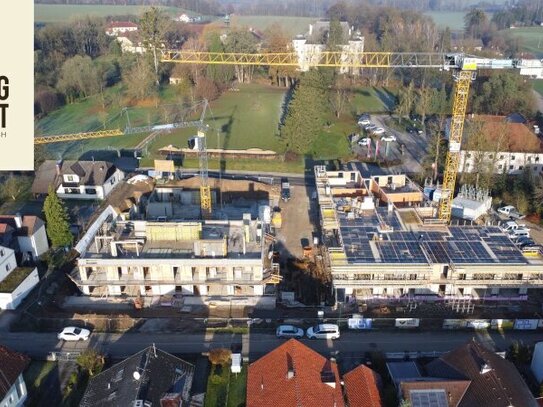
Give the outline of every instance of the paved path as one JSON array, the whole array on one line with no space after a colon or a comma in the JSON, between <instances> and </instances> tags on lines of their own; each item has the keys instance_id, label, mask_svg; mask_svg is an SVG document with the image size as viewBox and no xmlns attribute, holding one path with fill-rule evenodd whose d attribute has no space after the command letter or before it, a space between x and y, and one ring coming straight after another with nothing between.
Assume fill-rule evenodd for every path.
<instances>
[{"instance_id":1,"label":"paved path","mask_svg":"<svg viewBox=\"0 0 543 407\"><path fill-rule=\"evenodd\" d=\"M150 334L138 333L116 334L92 334L89 342L66 342L58 341L55 333L1 333L0 343L35 357L43 357L50 351L76 352L84 350L88 346L97 348L113 357L122 357L130 355L154 343L159 348L172 353L181 354L199 354L215 347L228 347L243 344L243 351L252 360L268 352L284 342L273 335L260 333L248 335L232 334ZM543 332L514 331L503 334L496 332L455 331L417 332L383 331L360 332L346 331L339 340L334 341L302 339L304 343L324 355L330 355L335 353L364 354L364 352L378 350L386 352L422 351L427 352L435 351L440 352L448 351L475 337L491 348L498 350L506 350L513 340L521 340L530 345L543 340Z\"/></svg>"}]
</instances>

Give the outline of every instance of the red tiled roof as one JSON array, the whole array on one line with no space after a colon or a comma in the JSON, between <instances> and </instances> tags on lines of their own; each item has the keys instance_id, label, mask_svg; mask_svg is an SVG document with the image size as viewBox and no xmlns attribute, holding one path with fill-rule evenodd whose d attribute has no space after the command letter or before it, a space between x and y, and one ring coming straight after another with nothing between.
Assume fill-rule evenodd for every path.
<instances>
[{"instance_id":1,"label":"red tiled roof","mask_svg":"<svg viewBox=\"0 0 543 407\"><path fill-rule=\"evenodd\" d=\"M489 144L488 148L492 151L497 148L497 151L522 152L539 152L542 150L540 141L536 135L525 125L521 123L513 123L507 122L505 117L501 116L479 115L473 118L469 123L482 123L481 130ZM499 147L496 145L499 141L500 145Z\"/></svg>"},{"instance_id":2,"label":"red tiled roof","mask_svg":"<svg viewBox=\"0 0 543 407\"><path fill-rule=\"evenodd\" d=\"M444 390L448 398L449 407L457 407L465 394L471 382L468 380L452 380L438 379L440 380L416 381L405 381L400 384L400 389L404 399L411 401L410 390Z\"/></svg>"},{"instance_id":3,"label":"red tiled roof","mask_svg":"<svg viewBox=\"0 0 543 407\"><path fill-rule=\"evenodd\" d=\"M39 217L31 215L27 215L22 217L22 228L15 233L20 236L31 236L39 229L45 224ZM17 229L15 221L15 216L11 215L0 215L0 226L5 225L4 227L10 226L14 229ZM6 233L2 231L0 227L0 233Z\"/></svg>"},{"instance_id":4,"label":"red tiled roof","mask_svg":"<svg viewBox=\"0 0 543 407\"><path fill-rule=\"evenodd\" d=\"M0 401L4 398L10 389L17 380L18 376L24 371L30 362L30 358L23 354L14 351L4 346L0 345Z\"/></svg>"},{"instance_id":5,"label":"red tiled roof","mask_svg":"<svg viewBox=\"0 0 543 407\"><path fill-rule=\"evenodd\" d=\"M293 338L250 365L248 369L247 390L247 407L264 407L268 406L277 407L310 407L329 406L344 407L342 392L337 365L296 340ZM335 379L334 386L324 383L322 379L323 372L328 372ZM294 377L288 378L289 368L294 370Z\"/></svg>"},{"instance_id":6,"label":"red tiled roof","mask_svg":"<svg viewBox=\"0 0 543 407\"><path fill-rule=\"evenodd\" d=\"M379 379L377 373L364 365L361 365L344 375L344 380L345 390L349 407L383 407L378 384Z\"/></svg>"}]
</instances>

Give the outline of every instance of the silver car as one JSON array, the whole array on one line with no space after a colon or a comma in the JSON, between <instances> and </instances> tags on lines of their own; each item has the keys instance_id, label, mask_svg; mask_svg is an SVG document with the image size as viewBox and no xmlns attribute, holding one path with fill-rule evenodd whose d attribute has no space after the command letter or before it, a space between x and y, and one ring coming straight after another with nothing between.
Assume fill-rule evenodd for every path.
<instances>
[{"instance_id":1,"label":"silver car","mask_svg":"<svg viewBox=\"0 0 543 407\"><path fill-rule=\"evenodd\" d=\"M304 335L304 330L295 326L291 325L281 325L277 328L276 332L276 336L279 338L292 338L301 339Z\"/></svg>"},{"instance_id":2,"label":"silver car","mask_svg":"<svg viewBox=\"0 0 543 407\"><path fill-rule=\"evenodd\" d=\"M321 324L311 327L307 330L307 337L310 339L337 339L340 337L340 333L338 325L332 324Z\"/></svg>"},{"instance_id":3,"label":"silver car","mask_svg":"<svg viewBox=\"0 0 543 407\"><path fill-rule=\"evenodd\" d=\"M66 327L57 336L58 340L71 341L88 340L90 335L90 331L89 330L76 327Z\"/></svg>"}]
</instances>

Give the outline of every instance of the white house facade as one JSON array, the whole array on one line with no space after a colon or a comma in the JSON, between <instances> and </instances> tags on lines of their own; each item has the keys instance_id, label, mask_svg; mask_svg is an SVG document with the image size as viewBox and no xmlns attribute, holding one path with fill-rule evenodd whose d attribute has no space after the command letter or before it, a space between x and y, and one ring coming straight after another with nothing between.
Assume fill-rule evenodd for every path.
<instances>
[{"instance_id":1,"label":"white house facade","mask_svg":"<svg viewBox=\"0 0 543 407\"><path fill-rule=\"evenodd\" d=\"M24 405L28 395L27 388L22 374L30 363L30 357L12 350L4 346L0 345L0 407L19 407Z\"/></svg>"},{"instance_id":2,"label":"white house facade","mask_svg":"<svg viewBox=\"0 0 543 407\"><path fill-rule=\"evenodd\" d=\"M527 167L535 174L543 173L543 153L515 152L500 152L470 151L461 151L460 163L458 172L473 173L488 169L493 169L493 172L497 174L506 173L510 175L516 175L521 174Z\"/></svg>"},{"instance_id":3,"label":"white house facade","mask_svg":"<svg viewBox=\"0 0 543 407\"><path fill-rule=\"evenodd\" d=\"M17 264L14 250L0 246L0 309L6 309L11 310L15 309L28 294L39 282L39 275L36 267L18 267Z\"/></svg>"}]
</instances>

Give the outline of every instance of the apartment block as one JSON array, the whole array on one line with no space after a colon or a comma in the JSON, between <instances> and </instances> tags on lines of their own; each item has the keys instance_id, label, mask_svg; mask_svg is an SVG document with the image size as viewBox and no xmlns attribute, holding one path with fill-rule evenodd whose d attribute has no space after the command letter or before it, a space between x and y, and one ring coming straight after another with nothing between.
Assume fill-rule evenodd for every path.
<instances>
[{"instance_id":1,"label":"apartment block","mask_svg":"<svg viewBox=\"0 0 543 407\"><path fill-rule=\"evenodd\" d=\"M315 172L323 238L328 254L336 294L339 301L344 301L353 296L359 299L389 299L414 298L418 300L472 299L501 300L525 300L530 291L543 288L543 262L539 257L526 258L501 229L495 226L449 226L441 224L431 217L432 208L416 203L399 208L393 203L404 200L395 198L394 194L403 194L402 188L388 188L387 193L393 197L385 201L372 187L374 181L370 178L364 180L358 171L327 171L323 166L316 166Z\"/></svg>"}]
</instances>

